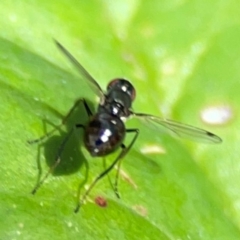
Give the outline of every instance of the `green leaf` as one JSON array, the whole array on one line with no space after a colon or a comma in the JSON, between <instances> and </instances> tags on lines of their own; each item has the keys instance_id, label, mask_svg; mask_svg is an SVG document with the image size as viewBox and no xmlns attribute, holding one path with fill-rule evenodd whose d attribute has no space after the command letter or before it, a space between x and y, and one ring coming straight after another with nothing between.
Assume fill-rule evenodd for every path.
<instances>
[{"instance_id":1,"label":"green leaf","mask_svg":"<svg viewBox=\"0 0 240 240\"><path fill-rule=\"evenodd\" d=\"M205 1L195 0L182 2L173 0L169 1L69 1L61 0L56 3L49 1L12 1L2 0L0 11L0 95L1 129L0 148L1 163L0 188L0 239L186 239L240 239L239 190L239 141L238 132L239 120L235 118L239 114L240 60L240 11L238 1ZM179 140L132 119L125 124L129 128L140 128L140 135L130 153L124 158L119 184L121 199L117 199L108 180L114 181L115 170L97 184L78 213L73 212L77 202L77 194L79 186L82 194L93 179L103 171L103 164L100 158L91 158L82 144L82 131L78 131L71 138L63 152L60 164L54 173L50 175L35 195L30 194L38 178L43 176L53 163L60 144L75 123L85 123L88 119L82 107L76 110L65 126L41 145L28 145L27 141L41 136L47 131L58 125L77 99L83 97L87 99L92 110L96 109L97 103L93 92L55 46L53 39L57 40L66 47L97 80L104 90L109 80L119 76L130 79L136 88L137 96L133 106L135 111L149 113L170 118L216 132L223 139L223 143L218 145L208 145ZM220 124L211 125L200 119L205 109L219 106L233 117L224 118ZM107 207L101 207L94 201L100 196L107 201ZM118 153L105 157L107 166L111 163ZM125 143L132 141L129 135Z\"/></svg>"}]
</instances>

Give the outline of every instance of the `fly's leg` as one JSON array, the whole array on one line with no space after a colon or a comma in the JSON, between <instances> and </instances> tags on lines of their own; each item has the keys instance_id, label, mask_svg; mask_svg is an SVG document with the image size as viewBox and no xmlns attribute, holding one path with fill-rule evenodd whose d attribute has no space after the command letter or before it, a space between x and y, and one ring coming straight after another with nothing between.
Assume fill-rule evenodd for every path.
<instances>
[{"instance_id":1,"label":"fly's leg","mask_svg":"<svg viewBox=\"0 0 240 240\"><path fill-rule=\"evenodd\" d=\"M109 183L112 189L114 190L114 184L113 184L111 179L109 175L110 174L107 175ZM105 156L103 159L103 169L105 170L107 168Z\"/></svg>"},{"instance_id":2,"label":"fly's leg","mask_svg":"<svg viewBox=\"0 0 240 240\"><path fill-rule=\"evenodd\" d=\"M55 132L59 129L65 124L67 120L78 106L79 106L80 103L83 103L86 111L89 117L92 116L92 113L84 98L80 98L82 99L77 100L73 106L69 111L65 117L63 119L60 125L59 125L41 137L37 139L26 141L30 144L38 143L43 141L48 138Z\"/></svg>"},{"instance_id":3,"label":"fly's leg","mask_svg":"<svg viewBox=\"0 0 240 240\"><path fill-rule=\"evenodd\" d=\"M108 174L121 159L126 155L133 145L137 138L139 133L139 130L137 129L129 129L125 131L128 133L135 133L135 135L132 140L129 146L127 148L123 143L121 146L122 149L120 153L113 163L106 169L100 174L98 175L89 187L85 193L82 198L79 202L76 207L75 212L76 213L78 212L81 206L84 202L86 198L89 194L98 181ZM115 184L115 189L117 185L118 184ZM119 170L118 171L119 173ZM116 191L115 192L116 194Z\"/></svg>"},{"instance_id":4,"label":"fly's leg","mask_svg":"<svg viewBox=\"0 0 240 240\"><path fill-rule=\"evenodd\" d=\"M76 126L72 128L68 134L62 142L59 148L54 164L51 166L49 170L43 178L42 180L38 181L38 182L32 191L32 194L35 194L36 192L43 183L47 178L54 170L59 164L61 160L60 155L61 157L62 150L63 152L65 146L69 139L76 127L77 128L81 128L85 129L85 126L81 124L77 124ZM85 100L86 99L79 99L70 110L66 116L62 121L62 122L59 126L43 136L43 137L40 138L32 141L29 143L36 143L42 141L53 134L54 132L62 126L80 103L83 102L85 109L89 117L92 116L92 113L90 109Z\"/></svg>"},{"instance_id":5,"label":"fly's leg","mask_svg":"<svg viewBox=\"0 0 240 240\"><path fill-rule=\"evenodd\" d=\"M38 182L32 191L32 194L35 194L36 192L44 182L47 178L54 170L59 164L61 161L61 157L60 159L61 154L64 149L65 146L69 139L76 127L80 127L84 129L85 129L85 126L80 124L79 124L74 127L73 127L66 137L65 137L60 146L54 163L49 169L45 176Z\"/></svg>"},{"instance_id":6,"label":"fly's leg","mask_svg":"<svg viewBox=\"0 0 240 240\"><path fill-rule=\"evenodd\" d=\"M121 167L121 165L123 158L128 152L131 148L136 140L139 134L139 129L127 129L126 132L129 133L134 133L135 135L132 141L125 151L123 156L121 157L120 161L118 161L117 167L117 171L115 179L114 188L115 196L116 194L117 198L120 198L120 195L118 189L118 183L119 175ZM124 144L122 144L122 148L126 148Z\"/></svg>"}]
</instances>

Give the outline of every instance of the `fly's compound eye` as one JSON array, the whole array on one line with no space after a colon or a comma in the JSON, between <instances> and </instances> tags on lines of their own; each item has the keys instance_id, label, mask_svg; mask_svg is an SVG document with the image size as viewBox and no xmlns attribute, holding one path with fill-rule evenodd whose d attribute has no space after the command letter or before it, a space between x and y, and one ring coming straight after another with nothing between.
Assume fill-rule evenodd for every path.
<instances>
[{"instance_id":1,"label":"fly's compound eye","mask_svg":"<svg viewBox=\"0 0 240 240\"><path fill-rule=\"evenodd\" d=\"M135 89L131 83L127 80L119 78L118 78L111 80L107 87L107 91L114 90L112 89L116 90L120 90L127 93L130 97L132 101L134 100L136 96L136 92Z\"/></svg>"}]
</instances>

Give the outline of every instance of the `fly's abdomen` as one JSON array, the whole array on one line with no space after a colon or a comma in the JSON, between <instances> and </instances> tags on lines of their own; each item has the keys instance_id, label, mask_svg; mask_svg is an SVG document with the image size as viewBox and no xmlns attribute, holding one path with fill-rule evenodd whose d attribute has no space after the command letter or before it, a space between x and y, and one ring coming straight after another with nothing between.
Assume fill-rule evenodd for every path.
<instances>
[{"instance_id":1,"label":"fly's abdomen","mask_svg":"<svg viewBox=\"0 0 240 240\"><path fill-rule=\"evenodd\" d=\"M114 151L120 146L124 139L125 133L125 127L123 123L120 118L115 117L107 113L102 113L94 116L93 117L86 128L84 139L85 146L92 156L103 156L108 154Z\"/></svg>"}]
</instances>

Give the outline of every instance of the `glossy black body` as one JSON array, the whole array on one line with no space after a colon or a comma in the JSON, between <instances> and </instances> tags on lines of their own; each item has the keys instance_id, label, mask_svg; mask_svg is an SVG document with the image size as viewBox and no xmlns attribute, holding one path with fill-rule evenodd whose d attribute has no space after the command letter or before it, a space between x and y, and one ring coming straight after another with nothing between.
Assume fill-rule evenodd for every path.
<instances>
[{"instance_id":1,"label":"glossy black body","mask_svg":"<svg viewBox=\"0 0 240 240\"><path fill-rule=\"evenodd\" d=\"M85 129L84 138L84 143L87 149L92 156L104 156L114 151L119 148L123 141L125 136L126 130L122 118L126 118L130 115L129 111L132 102L135 96L135 90L131 83L124 79L114 79L108 84L107 92L104 97L103 101L99 105L98 110L96 114L92 116L88 124Z\"/></svg>"}]
</instances>

